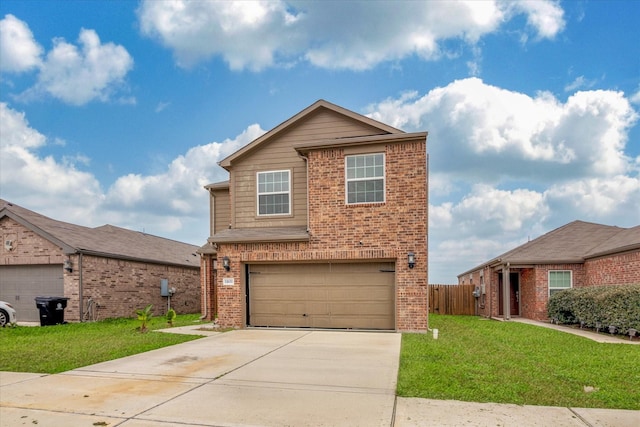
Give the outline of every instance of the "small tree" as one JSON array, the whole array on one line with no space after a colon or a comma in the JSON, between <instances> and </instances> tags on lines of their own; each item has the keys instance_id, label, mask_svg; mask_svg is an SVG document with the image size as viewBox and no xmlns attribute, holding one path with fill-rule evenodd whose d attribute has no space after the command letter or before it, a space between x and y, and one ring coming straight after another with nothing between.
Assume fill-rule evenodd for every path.
<instances>
[{"instance_id":1,"label":"small tree","mask_svg":"<svg viewBox=\"0 0 640 427\"><path fill-rule=\"evenodd\" d=\"M153 305L149 304L143 309L136 310L137 320L141 321L140 332L146 332L148 328L147 329L147 325L150 321L153 315L152 310Z\"/></svg>"}]
</instances>

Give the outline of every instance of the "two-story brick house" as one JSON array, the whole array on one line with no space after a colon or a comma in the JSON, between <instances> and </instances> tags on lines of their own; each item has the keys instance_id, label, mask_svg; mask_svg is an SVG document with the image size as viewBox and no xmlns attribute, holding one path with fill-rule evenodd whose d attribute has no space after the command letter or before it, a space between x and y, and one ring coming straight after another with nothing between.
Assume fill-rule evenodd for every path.
<instances>
[{"instance_id":1,"label":"two-story brick house","mask_svg":"<svg viewBox=\"0 0 640 427\"><path fill-rule=\"evenodd\" d=\"M320 100L218 163L229 172L229 181L205 186L210 193L211 231L207 244L202 249L202 298L204 314L225 326L349 328L418 331L427 329L427 173L426 132L407 133L325 101Z\"/></svg>"}]
</instances>

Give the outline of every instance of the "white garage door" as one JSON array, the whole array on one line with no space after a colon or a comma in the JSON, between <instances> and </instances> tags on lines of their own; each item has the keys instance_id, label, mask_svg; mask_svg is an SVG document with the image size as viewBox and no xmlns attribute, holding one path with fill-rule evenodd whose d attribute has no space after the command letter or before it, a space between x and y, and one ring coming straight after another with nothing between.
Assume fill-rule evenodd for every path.
<instances>
[{"instance_id":1,"label":"white garage door","mask_svg":"<svg viewBox=\"0 0 640 427\"><path fill-rule=\"evenodd\" d=\"M394 263L366 263L350 264L334 263L330 264L287 264L249 265L249 298L248 323L252 326L335 328L380 329L386 330L395 329L394 291L395 287Z\"/></svg>"},{"instance_id":2,"label":"white garage door","mask_svg":"<svg viewBox=\"0 0 640 427\"><path fill-rule=\"evenodd\" d=\"M34 301L36 296L51 296L64 297L63 272L63 265L50 265L10 266L0 266L0 300L8 302L16 309L18 321L39 321L39 312Z\"/></svg>"}]
</instances>

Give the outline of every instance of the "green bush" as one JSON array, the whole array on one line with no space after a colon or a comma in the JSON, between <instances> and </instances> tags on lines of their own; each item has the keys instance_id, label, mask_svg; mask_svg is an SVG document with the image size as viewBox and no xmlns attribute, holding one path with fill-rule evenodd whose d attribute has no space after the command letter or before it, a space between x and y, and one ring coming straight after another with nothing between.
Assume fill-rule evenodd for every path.
<instances>
[{"instance_id":1,"label":"green bush","mask_svg":"<svg viewBox=\"0 0 640 427\"><path fill-rule=\"evenodd\" d=\"M589 328L595 328L599 325L601 329L606 329L610 326L616 326L618 333L625 334L632 328L640 331L640 284L633 285L597 286L592 287L574 288L555 293L549 299L547 309L549 318L564 324L575 324L580 323Z\"/></svg>"}]
</instances>

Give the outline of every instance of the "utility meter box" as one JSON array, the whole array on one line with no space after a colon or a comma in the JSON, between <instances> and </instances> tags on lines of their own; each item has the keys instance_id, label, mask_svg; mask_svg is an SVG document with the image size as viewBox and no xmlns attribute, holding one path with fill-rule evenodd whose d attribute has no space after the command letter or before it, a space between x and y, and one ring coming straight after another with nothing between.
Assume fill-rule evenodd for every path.
<instances>
[{"instance_id":1,"label":"utility meter box","mask_svg":"<svg viewBox=\"0 0 640 427\"><path fill-rule=\"evenodd\" d=\"M161 279L161 296L166 297L170 296L169 285L168 279Z\"/></svg>"}]
</instances>

